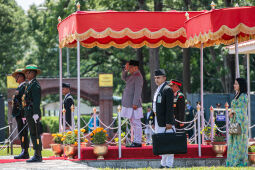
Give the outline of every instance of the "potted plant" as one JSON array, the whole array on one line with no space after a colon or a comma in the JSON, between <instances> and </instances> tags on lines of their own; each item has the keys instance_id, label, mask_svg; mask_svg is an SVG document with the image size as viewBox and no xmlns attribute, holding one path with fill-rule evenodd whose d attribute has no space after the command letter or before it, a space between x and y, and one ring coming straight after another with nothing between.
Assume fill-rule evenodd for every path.
<instances>
[{"instance_id":1,"label":"potted plant","mask_svg":"<svg viewBox=\"0 0 255 170\"><path fill-rule=\"evenodd\" d=\"M125 141L124 136L125 138L125 132L122 132L121 135L121 145L125 145ZM114 140L116 144L117 147L118 145L119 138L117 137L118 138L114 138Z\"/></svg>"},{"instance_id":2,"label":"potted plant","mask_svg":"<svg viewBox=\"0 0 255 170\"><path fill-rule=\"evenodd\" d=\"M55 144L51 144L51 146L52 150L55 155L55 156L60 157L62 156L63 152L63 147L62 143L63 145L63 140L61 140L63 135L59 133L57 134L52 134L53 139L54 143Z\"/></svg>"},{"instance_id":3,"label":"potted plant","mask_svg":"<svg viewBox=\"0 0 255 170\"><path fill-rule=\"evenodd\" d=\"M202 129L201 135L203 131L206 139L205 142L207 145L210 145L212 141L211 140L211 127L208 126L204 127L204 129ZM216 129L214 126L213 131L213 136L215 136Z\"/></svg>"},{"instance_id":4,"label":"potted plant","mask_svg":"<svg viewBox=\"0 0 255 170\"><path fill-rule=\"evenodd\" d=\"M106 130L105 130L101 127L99 127L97 128L91 132L90 137L91 135L91 142L93 145L93 150L94 154L96 154L98 156L97 159L104 159L103 155L105 155L108 151L108 145L106 144L107 138L108 135Z\"/></svg>"},{"instance_id":5,"label":"potted plant","mask_svg":"<svg viewBox=\"0 0 255 170\"><path fill-rule=\"evenodd\" d=\"M248 157L250 162L252 166L255 166L255 145L253 144L254 145L250 145L248 148Z\"/></svg>"},{"instance_id":6,"label":"potted plant","mask_svg":"<svg viewBox=\"0 0 255 170\"><path fill-rule=\"evenodd\" d=\"M64 147L64 151L65 155L69 157L69 158L73 158L77 155L78 137L78 130L75 129L73 132L71 131L66 132L62 139L61 139L65 145ZM85 131L85 129L81 129L81 132L83 132L79 134L81 134L80 138L80 142L83 142L84 140L83 134Z\"/></svg>"},{"instance_id":7,"label":"potted plant","mask_svg":"<svg viewBox=\"0 0 255 170\"><path fill-rule=\"evenodd\" d=\"M218 132L214 137L212 144L213 147L212 148L215 153L216 153L216 157L223 157L223 155L226 151L226 138L225 134L224 134L220 132Z\"/></svg>"}]
</instances>

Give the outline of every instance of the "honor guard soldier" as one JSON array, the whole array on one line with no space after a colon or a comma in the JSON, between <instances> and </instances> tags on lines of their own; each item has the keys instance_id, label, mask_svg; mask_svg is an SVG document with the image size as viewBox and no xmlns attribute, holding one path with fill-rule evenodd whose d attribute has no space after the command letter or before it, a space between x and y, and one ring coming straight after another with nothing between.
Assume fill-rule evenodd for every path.
<instances>
[{"instance_id":1,"label":"honor guard soldier","mask_svg":"<svg viewBox=\"0 0 255 170\"><path fill-rule=\"evenodd\" d=\"M132 144L127 147L141 147L142 145L142 129L141 118L143 118L142 100L141 97L143 85L143 79L142 75L139 70L139 61L131 60L126 65L122 72L122 80L126 81L126 86L123 93L122 98L122 105L121 116L129 119L132 127L133 128L134 136Z\"/></svg>"},{"instance_id":2,"label":"honor guard soldier","mask_svg":"<svg viewBox=\"0 0 255 170\"><path fill-rule=\"evenodd\" d=\"M184 122L185 112L185 99L184 95L180 90L181 85L182 87L182 83L180 81L176 80L171 80L169 85L172 89L174 93L174 101L173 105L175 118L176 120ZM180 123L176 121L175 126L177 129L184 128L184 124Z\"/></svg>"},{"instance_id":3,"label":"honor guard soldier","mask_svg":"<svg viewBox=\"0 0 255 170\"><path fill-rule=\"evenodd\" d=\"M65 117L66 123L65 121L66 125L66 129L71 129L72 126L74 122L74 121L71 119L75 117L72 117L72 110L71 108L74 104L73 98L70 93L70 84L68 83L62 83L62 93L65 95L63 103L64 108L65 112Z\"/></svg>"},{"instance_id":4,"label":"honor guard soldier","mask_svg":"<svg viewBox=\"0 0 255 170\"><path fill-rule=\"evenodd\" d=\"M39 83L36 79L36 76L41 73L41 72L36 65L27 65L23 71L25 75L27 80L29 81L27 86L25 90L25 93L22 98L26 118L30 132L31 139L33 144L34 154L34 156L29 160L26 161L28 162L42 162L42 155L41 157L42 146L40 134L39 129L39 121L41 117L40 102L41 104L41 88Z\"/></svg>"},{"instance_id":5,"label":"honor guard soldier","mask_svg":"<svg viewBox=\"0 0 255 170\"><path fill-rule=\"evenodd\" d=\"M14 159L29 159L29 154L28 150L29 146L28 132L28 128L26 124L26 119L24 113L24 109L22 106L22 97L25 91L26 85L25 80L25 76L23 72L22 73L23 69L17 69L12 75L15 79L16 81L19 85L15 92L15 95L13 95L12 108L12 116L15 117L17 124L19 136L20 142L21 140L21 145L22 151L20 155L16 156L14 156Z\"/></svg>"}]
</instances>

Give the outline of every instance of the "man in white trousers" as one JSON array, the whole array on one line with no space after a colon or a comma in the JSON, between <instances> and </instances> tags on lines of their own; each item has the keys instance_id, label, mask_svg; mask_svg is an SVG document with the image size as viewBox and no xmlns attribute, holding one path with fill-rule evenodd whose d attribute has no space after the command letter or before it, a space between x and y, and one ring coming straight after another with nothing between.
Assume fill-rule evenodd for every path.
<instances>
[{"instance_id":1,"label":"man in white trousers","mask_svg":"<svg viewBox=\"0 0 255 170\"><path fill-rule=\"evenodd\" d=\"M173 133L175 130L174 123L173 103L174 95L172 90L168 85L166 81L166 75L164 70L162 69L157 69L159 70L155 70L155 82L158 87L155 92L152 104L155 118L154 120L155 128L155 133ZM162 154L161 164L160 168L171 168L173 167L174 159L174 154L164 154L163 156Z\"/></svg>"},{"instance_id":2,"label":"man in white trousers","mask_svg":"<svg viewBox=\"0 0 255 170\"><path fill-rule=\"evenodd\" d=\"M127 147L141 147L142 145L142 129L141 118L143 118L142 101L141 97L143 85L143 78L139 70L139 62L134 60L130 60L126 65L122 72L122 79L126 82L126 86L123 93L122 98L122 105L121 116L129 119L131 124L131 126L133 129L134 136L132 144Z\"/></svg>"}]
</instances>

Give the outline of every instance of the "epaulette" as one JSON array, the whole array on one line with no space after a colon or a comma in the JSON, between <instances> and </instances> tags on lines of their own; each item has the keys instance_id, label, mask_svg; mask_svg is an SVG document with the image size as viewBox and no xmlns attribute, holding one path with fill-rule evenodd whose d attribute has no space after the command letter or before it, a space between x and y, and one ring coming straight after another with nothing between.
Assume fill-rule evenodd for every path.
<instances>
[{"instance_id":1,"label":"epaulette","mask_svg":"<svg viewBox=\"0 0 255 170\"><path fill-rule=\"evenodd\" d=\"M179 99L184 98L184 94L182 92L178 92L177 97L177 99L181 98Z\"/></svg>"}]
</instances>

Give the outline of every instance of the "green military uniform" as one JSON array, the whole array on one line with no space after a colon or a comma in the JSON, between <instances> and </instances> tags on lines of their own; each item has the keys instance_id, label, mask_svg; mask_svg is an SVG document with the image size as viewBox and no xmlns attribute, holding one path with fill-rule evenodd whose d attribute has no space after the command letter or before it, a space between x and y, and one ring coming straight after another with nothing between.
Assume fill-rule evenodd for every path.
<instances>
[{"instance_id":1,"label":"green military uniform","mask_svg":"<svg viewBox=\"0 0 255 170\"><path fill-rule=\"evenodd\" d=\"M39 82L38 82L35 77L34 79L30 80L25 91L25 93L23 97L23 102L25 113L25 114L28 124L30 132L31 139L33 144L33 149L35 150L35 154L34 157L30 160L33 160L29 162L37 162L42 161L41 155L42 145L38 124L39 124L39 119L35 121L33 117L33 116L37 114L40 118L41 116L40 104L41 102L41 88ZM33 65L29 65L25 68L24 72L31 70L37 72L37 76L40 72L41 71L37 69L37 66Z\"/></svg>"},{"instance_id":2,"label":"green military uniform","mask_svg":"<svg viewBox=\"0 0 255 170\"><path fill-rule=\"evenodd\" d=\"M28 150L29 146L28 129L24 117L24 109L22 106L22 97L25 91L26 85L25 81L23 81L25 82L20 83L18 87L15 92L15 95L13 95L12 108L12 116L15 117L17 124L18 131L21 144L22 151L20 155L14 157L14 159L28 159L29 157ZM22 72L24 70L22 69L17 69L12 75L15 79L18 74L23 74L25 80L25 76Z\"/></svg>"},{"instance_id":3,"label":"green military uniform","mask_svg":"<svg viewBox=\"0 0 255 170\"><path fill-rule=\"evenodd\" d=\"M182 122L184 121L185 113L185 98L183 93L180 90L176 91L174 95L173 107L175 119ZM175 89L177 89L171 86L174 86L175 85L179 87L179 89L182 85L182 83L180 81L172 79L173 80L171 80L169 85L173 88ZM175 127L178 129L183 128L185 127L181 127L179 122L175 121Z\"/></svg>"},{"instance_id":4,"label":"green military uniform","mask_svg":"<svg viewBox=\"0 0 255 170\"><path fill-rule=\"evenodd\" d=\"M185 99L184 94L180 91L178 91L176 95L175 97L174 95L174 105L173 103L174 111L175 119L179 120L177 121L182 121L182 122L184 121L185 113ZM181 129L180 124L180 123L176 122L175 126L179 129L180 127Z\"/></svg>"}]
</instances>

